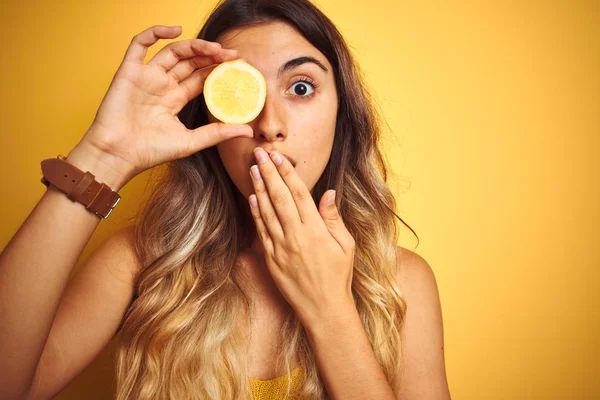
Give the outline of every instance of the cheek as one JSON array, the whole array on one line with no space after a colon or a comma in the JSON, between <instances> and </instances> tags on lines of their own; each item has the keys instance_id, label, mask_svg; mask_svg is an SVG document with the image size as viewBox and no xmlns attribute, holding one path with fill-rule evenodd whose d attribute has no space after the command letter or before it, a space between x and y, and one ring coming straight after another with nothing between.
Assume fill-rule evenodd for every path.
<instances>
[{"instance_id":1,"label":"cheek","mask_svg":"<svg viewBox=\"0 0 600 400\"><path fill-rule=\"evenodd\" d=\"M305 142L305 147L303 153L307 155L302 161L300 167L306 183L312 188L321 176L330 159L332 150L335 133L335 117L328 116L317 126L312 127L311 133Z\"/></svg>"},{"instance_id":2,"label":"cheek","mask_svg":"<svg viewBox=\"0 0 600 400\"><path fill-rule=\"evenodd\" d=\"M238 190L247 197L253 192L253 187L250 175L249 176L250 166L245 166L240 160L243 158L236 146L231 142L235 139L231 141L223 142L216 145L224 167L227 173Z\"/></svg>"},{"instance_id":3,"label":"cheek","mask_svg":"<svg viewBox=\"0 0 600 400\"><path fill-rule=\"evenodd\" d=\"M231 142L227 141L220 143L216 145L222 162L225 169L232 179L239 175L239 157L236 152L234 147Z\"/></svg>"}]
</instances>

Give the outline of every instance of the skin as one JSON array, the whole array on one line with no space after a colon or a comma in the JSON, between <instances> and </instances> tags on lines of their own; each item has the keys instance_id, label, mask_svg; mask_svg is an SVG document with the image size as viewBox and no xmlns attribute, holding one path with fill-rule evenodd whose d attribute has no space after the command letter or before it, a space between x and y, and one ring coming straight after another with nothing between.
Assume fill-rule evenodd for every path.
<instances>
[{"instance_id":1,"label":"skin","mask_svg":"<svg viewBox=\"0 0 600 400\"><path fill-rule=\"evenodd\" d=\"M296 162L296 172L310 192L324 170L332 150L338 104L334 78L331 66L325 57L292 27L284 23L275 22L229 32L218 40L225 48L239 50L239 56L261 71L267 81L267 95L265 107L260 115L248 124L254 129L254 138L235 138L217 145L222 162L239 192L247 199L255 190L249 171L250 164L255 161L253 150L257 145L268 151L275 150L290 155ZM396 388L401 399L450 399L444 363L441 307L434 274L427 262L415 253L403 248L403 268L399 268L398 283L409 305L402 348L404 367L401 387ZM334 398L346 398L360 392L379 398L392 398L391 389L386 385L356 310L352 307L346 312L338 313L346 318L355 315L349 320L330 319L328 326L320 324L328 333L314 347L320 370L325 378L327 389ZM271 351L273 339L279 332L281 319L289 309L264 262L264 251L261 239L256 236L249 251L240 255L245 279L239 282L253 289L250 299L257 307L252 319L253 344L252 356L255 361L251 366L250 376L269 379L278 372L269 368L277 355ZM300 56L313 56L324 64L329 72L325 73L316 64L306 63L277 77L277 69L289 60ZM295 98L291 93L299 93L299 84L293 85L301 76L306 76L320 84L312 98ZM250 216L250 208L247 201L239 202ZM217 121L208 113L210 122ZM291 365L299 365L296 358Z\"/></svg>"},{"instance_id":2,"label":"skin","mask_svg":"<svg viewBox=\"0 0 600 400\"><path fill-rule=\"evenodd\" d=\"M247 124L253 128L254 138L235 138L218 144L217 149L226 170L244 200L238 202L257 231L247 198L256 191L250 172L250 166L258 164L253 150L258 146L269 152L274 151L288 155L294 160L296 172L308 191L312 190L325 169L332 151L338 107L337 93L332 66L324 55L311 44L292 26L283 22L268 22L259 25L232 30L217 39L223 48L237 50L239 57L258 69L265 78L267 90L266 101L263 109L256 119ZM281 323L291 308L275 282L265 262L264 248L259 236L254 235L250 248L238 254L234 274L240 277L238 281L253 305L251 314L252 356L255 361L251 366L250 377L270 377L277 373L271 369L272 361L277 355L265 349L271 349ZM315 63L307 62L278 74L279 69L287 62L298 57L312 57L321 62L327 72ZM207 111L209 122L216 122L215 118ZM300 81L305 77L317 85ZM299 362L296 357L293 361L296 366Z\"/></svg>"},{"instance_id":3,"label":"skin","mask_svg":"<svg viewBox=\"0 0 600 400\"><path fill-rule=\"evenodd\" d=\"M248 123L254 130L254 138L235 138L218 144L217 149L226 170L240 193L247 199L254 191L250 173L250 166L257 163L253 151L258 145L268 152L276 150L289 156L296 162L296 171L310 192L325 169L332 150L338 105L336 88L332 67L325 56L311 44L291 25L281 22L269 22L254 26L229 31L217 40L224 48L237 50L240 57L260 71L266 79L267 94L264 108L256 119ZM309 56L321 61L327 72L314 63L308 62L285 72L278 77L278 69L288 61L301 56ZM257 257L265 254L260 238L255 237L249 251ZM316 88L309 83L297 81L305 76L317 84ZM208 112L209 122L216 122L215 118ZM251 215L247 201L243 207Z\"/></svg>"}]
</instances>

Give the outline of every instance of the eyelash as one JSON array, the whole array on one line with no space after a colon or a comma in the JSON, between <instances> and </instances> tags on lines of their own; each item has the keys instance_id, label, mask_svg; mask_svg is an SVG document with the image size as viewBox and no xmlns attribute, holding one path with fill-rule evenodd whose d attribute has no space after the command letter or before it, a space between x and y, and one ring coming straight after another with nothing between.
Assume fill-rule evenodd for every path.
<instances>
[{"instance_id":1,"label":"eyelash","mask_svg":"<svg viewBox=\"0 0 600 400\"><path fill-rule=\"evenodd\" d=\"M298 95L291 93L290 94L295 97L299 98L303 98L308 99L306 98L311 98L315 95L316 91L316 89L320 86L316 82L311 79L307 77L302 77L297 80L290 86L292 86L300 82L306 83L310 84L313 88L313 92L311 94L307 95Z\"/></svg>"}]
</instances>

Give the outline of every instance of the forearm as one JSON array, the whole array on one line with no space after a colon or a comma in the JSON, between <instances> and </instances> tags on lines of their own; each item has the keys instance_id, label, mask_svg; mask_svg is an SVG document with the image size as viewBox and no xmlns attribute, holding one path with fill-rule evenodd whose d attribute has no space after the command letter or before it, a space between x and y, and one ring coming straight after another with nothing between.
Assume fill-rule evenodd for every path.
<instances>
[{"instance_id":1,"label":"forearm","mask_svg":"<svg viewBox=\"0 0 600 400\"><path fill-rule=\"evenodd\" d=\"M87 243L101 220L99 216L85 209L84 205L72 201L58 189L50 185L32 211L0 254L0 372L0 399L15 398L25 391L33 378L51 328L58 305L71 273ZM115 191L125 184L118 175L107 169L93 154L77 147L67 156L67 161L84 171L88 170L95 175L98 181L106 183Z\"/></svg>"},{"instance_id":2,"label":"forearm","mask_svg":"<svg viewBox=\"0 0 600 400\"><path fill-rule=\"evenodd\" d=\"M347 305L338 310L335 316L324 317L310 324L306 329L307 335L315 356L318 368L322 376L330 398L347 400L354 399L363 399L391 400L395 399L393 391L375 356L368 338L353 302L349 301Z\"/></svg>"}]
</instances>

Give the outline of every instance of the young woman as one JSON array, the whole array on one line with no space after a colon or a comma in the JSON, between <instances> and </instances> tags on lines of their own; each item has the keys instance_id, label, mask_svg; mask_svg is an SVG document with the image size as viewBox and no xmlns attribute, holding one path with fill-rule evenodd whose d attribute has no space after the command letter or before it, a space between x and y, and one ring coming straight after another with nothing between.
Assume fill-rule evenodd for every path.
<instances>
[{"instance_id":1,"label":"young woman","mask_svg":"<svg viewBox=\"0 0 600 400\"><path fill-rule=\"evenodd\" d=\"M242 399L251 398L344 399L448 399L439 298L432 270L419 255L397 246L395 200L386 185L387 167L378 147L381 124L348 47L332 22L307 0L225 0L214 9L197 38L170 43L144 65L146 50L160 39L180 36L180 27L154 26L135 36L88 131L66 160L117 191L142 171L165 163L166 171L156 182L135 223L112 236L91 256L66 289L68 277L100 219L52 185L0 256L0 323L0 398L51 399L92 361L116 333L120 333L116 372L116 399ZM247 125L222 124L207 112L202 93L204 79L216 64L238 58L244 59L262 72L267 82L267 99L261 114Z\"/></svg>"}]
</instances>

